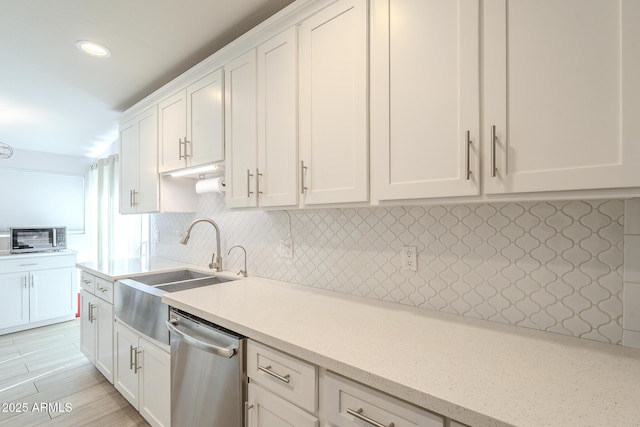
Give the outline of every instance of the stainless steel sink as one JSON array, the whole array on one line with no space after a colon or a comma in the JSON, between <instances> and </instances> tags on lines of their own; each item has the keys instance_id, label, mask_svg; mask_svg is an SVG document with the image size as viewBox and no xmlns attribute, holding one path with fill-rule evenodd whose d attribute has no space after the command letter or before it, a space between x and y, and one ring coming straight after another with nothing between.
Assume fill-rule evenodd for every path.
<instances>
[{"instance_id":1,"label":"stainless steel sink","mask_svg":"<svg viewBox=\"0 0 640 427\"><path fill-rule=\"evenodd\" d=\"M169 334L164 322L169 319L169 307L161 301L162 294L213 285L235 280L231 278L227 278L188 269L174 271L146 274L115 282L114 301L114 309L116 318L140 332L165 344L169 344Z\"/></svg>"},{"instance_id":2,"label":"stainless steel sink","mask_svg":"<svg viewBox=\"0 0 640 427\"><path fill-rule=\"evenodd\" d=\"M175 282L180 282L195 279L217 277L210 274L205 273L188 269L172 271L165 272L154 273L133 277L132 279L140 283L153 286L164 285Z\"/></svg>"}]
</instances>

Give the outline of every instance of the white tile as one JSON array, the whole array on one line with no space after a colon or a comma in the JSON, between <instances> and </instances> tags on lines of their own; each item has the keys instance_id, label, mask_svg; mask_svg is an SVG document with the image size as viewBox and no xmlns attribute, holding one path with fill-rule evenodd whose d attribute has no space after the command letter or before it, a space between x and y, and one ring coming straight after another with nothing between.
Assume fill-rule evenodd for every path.
<instances>
[{"instance_id":1,"label":"white tile","mask_svg":"<svg viewBox=\"0 0 640 427\"><path fill-rule=\"evenodd\" d=\"M623 330L623 345L629 347L636 348L640 348L640 332L627 330Z\"/></svg>"},{"instance_id":2,"label":"white tile","mask_svg":"<svg viewBox=\"0 0 640 427\"><path fill-rule=\"evenodd\" d=\"M629 282L640 283L640 235L626 235L624 238L624 282Z\"/></svg>"},{"instance_id":3,"label":"white tile","mask_svg":"<svg viewBox=\"0 0 640 427\"><path fill-rule=\"evenodd\" d=\"M624 234L634 234L636 235L640 234L640 198L633 198L625 201L624 223Z\"/></svg>"},{"instance_id":4,"label":"white tile","mask_svg":"<svg viewBox=\"0 0 640 427\"><path fill-rule=\"evenodd\" d=\"M629 330L640 331L640 284L636 283L629 283L625 282L623 290L623 328Z\"/></svg>"}]
</instances>

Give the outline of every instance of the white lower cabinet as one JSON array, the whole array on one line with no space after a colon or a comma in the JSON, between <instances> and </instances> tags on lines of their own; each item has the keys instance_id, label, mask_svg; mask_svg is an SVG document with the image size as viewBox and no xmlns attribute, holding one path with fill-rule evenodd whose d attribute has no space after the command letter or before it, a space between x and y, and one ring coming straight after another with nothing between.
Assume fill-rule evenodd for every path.
<instances>
[{"instance_id":1,"label":"white lower cabinet","mask_svg":"<svg viewBox=\"0 0 640 427\"><path fill-rule=\"evenodd\" d=\"M65 254L21 256L14 258L9 255L0 261L0 288L3 297L0 302L0 334L13 332L75 318L76 284L75 254Z\"/></svg>"},{"instance_id":2,"label":"white lower cabinet","mask_svg":"<svg viewBox=\"0 0 640 427\"><path fill-rule=\"evenodd\" d=\"M122 323L116 320L114 331L114 339L115 371L114 386L140 413L152 426L169 426L171 418L170 413L170 357L169 348L163 349L142 336Z\"/></svg>"},{"instance_id":3,"label":"white lower cabinet","mask_svg":"<svg viewBox=\"0 0 640 427\"><path fill-rule=\"evenodd\" d=\"M113 296L113 283L83 272L81 279L82 286L80 311L81 315L81 337L80 342L81 350L103 375L113 384L114 378L113 347L113 327L114 319Z\"/></svg>"},{"instance_id":4,"label":"white lower cabinet","mask_svg":"<svg viewBox=\"0 0 640 427\"><path fill-rule=\"evenodd\" d=\"M312 427L320 425L317 417L318 399L317 367L314 365L249 339L247 346L247 374L249 378L248 409L248 425L252 427L282 427L286 426L305 427Z\"/></svg>"},{"instance_id":5,"label":"white lower cabinet","mask_svg":"<svg viewBox=\"0 0 640 427\"><path fill-rule=\"evenodd\" d=\"M378 425L400 427L443 427L445 422L443 417L430 412L384 394L378 391L327 371L324 376L321 398L323 402L323 415L330 425L338 427L358 427L364 425Z\"/></svg>"},{"instance_id":6,"label":"white lower cabinet","mask_svg":"<svg viewBox=\"0 0 640 427\"><path fill-rule=\"evenodd\" d=\"M310 414L254 383L250 383L248 389L248 397L250 404L250 408L248 412L249 417L247 423L248 427L315 427L319 426L319 419Z\"/></svg>"}]
</instances>

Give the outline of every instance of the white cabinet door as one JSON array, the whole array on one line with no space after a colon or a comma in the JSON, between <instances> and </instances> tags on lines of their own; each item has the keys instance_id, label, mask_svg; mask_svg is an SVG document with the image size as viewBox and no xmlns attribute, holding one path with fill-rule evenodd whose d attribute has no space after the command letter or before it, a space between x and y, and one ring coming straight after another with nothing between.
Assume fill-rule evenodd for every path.
<instances>
[{"instance_id":1,"label":"white cabinet door","mask_svg":"<svg viewBox=\"0 0 640 427\"><path fill-rule=\"evenodd\" d=\"M95 321L96 306L95 301L97 299L83 288L80 293L81 300L80 315L80 325L81 329L80 342L80 349L91 362L95 364L95 354L96 332L97 323Z\"/></svg>"},{"instance_id":2,"label":"white cabinet door","mask_svg":"<svg viewBox=\"0 0 640 427\"><path fill-rule=\"evenodd\" d=\"M114 314L113 305L99 298L96 298L96 307L94 311L96 319L95 340L95 365L106 378L113 384L114 377L114 365L113 336Z\"/></svg>"},{"instance_id":3,"label":"white cabinet door","mask_svg":"<svg viewBox=\"0 0 640 427\"><path fill-rule=\"evenodd\" d=\"M155 212L159 210L159 180L157 160L158 159L157 126L157 110L153 108L146 114L140 118L138 126L139 126L139 192L134 199L138 213Z\"/></svg>"},{"instance_id":4,"label":"white cabinet door","mask_svg":"<svg viewBox=\"0 0 640 427\"><path fill-rule=\"evenodd\" d=\"M153 426L169 426L171 421L170 408L171 407L170 394L171 387L170 382L171 373L170 354L151 343L143 338L139 338L139 345L141 352L141 356L139 359L140 370L138 371L140 392L139 410L141 415Z\"/></svg>"},{"instance_id":5,"label":"white cabinet door","mask_svg":"<svg viewBox=\"0 0 640 427\"><path fill-rule=\"evenodd\" d=\"M114 329L114 356L115 360L114 373L114 386L131 404L134 408L138 409L139 405L138 371L140 365L136 363L136 353L139 361L138 335L116 321Z\"/></svg>"},{"instance_id":6,"label":"white cabinet door","mask_svg":"<svg viewBox=\"0 0 640 427\"><path fill-rule=\"evenodd\" d=\"M219 68L186 88L186 122L187 160L190 167L224 160L223 91L223 71Z\"/></svg>"},{"instance_id":7,"label":"white cabinet door","mask_svg":"<svg viewBox=\"0 0 640 427\"><path fill-rule=\"evenodd\" d=\"M0 329L17 326L29 323L29 301L28 274L24 272L10 273L0 274L0 289L2 292L2 297L0 300Z\"/></svg>"},{"instance_id":8,"label":"white cabinet door","mask_svg":"<svg viewBox=\"0 0 640 427\"><path fill-rule=\"evenodd\" d=\"M186 119L186 93L184 89L164 99L158 105L158 123L159 131L158 135L159 157L159 172L164 172L183 168L187 165L185 154L185 146L187 138Z\"/></svg>"},{"instance_id":9,"label":"white cabinet door","mask_svg":"<svg viewBox=\"0 0 640 427\"><path fill-rule=\"evenodd\" d=\"M226 197L227 207L247 207L256 206L257 201L255 183L257 159L256 104L256 53L254 49L226 64L225 69L225 133L226 163L225 170L227 185Z\"/></svg>"},{"instance_id":10,"label":"white cabinet door","mask_svg":"<svg viewBox=\"0 0 640 427\"><path fill-rule=\"evenodd\" d=\"M534 0L485 0L484 5L484 64L485 132L484 157L488 163L484 166L486 193L522 192L640 186L640 149L634 128L640 116L640 86L637 81L640 70L639 27L640 3L634 0L607 1L587 0L538 1ZM495 169L490 162L495 157Z\"/></svg>"},{"instance_id":11,"label":"white cabinet door","mask_svg":"<svg viewBox=\"0 0 640 427\"><path fill-rule=\"evenodd\" d=\"M297 27L292 27L257 47L258 99L257 117L258 135L258 167L257 178L259 187L258 204L265 207L296 205L298 190L298 172L297 105Z\"/></svg>"},{"instance_id":12,"label":"white cabinet door","mask_svg":"<svg viewBox=\"0 0 640 427\"><path fill-rule=\"evenodd\" d=\"M74 267L66 268L35 271L29 272L30 290L30 322L37 322L60 317L73 315L74 311L74 297L76 294L76 283L75 278L76 270Z\"/></svg>"},{"instance_id":13,"label":"white cabinet door","mask_svg":"<svg viewBox=\"0 0 640 427\"><path fill-rule=\"evenodd\" d=\"M157 109L155 106L144 111L131 120L123 124L120 129L120 167L121 171L120 194L120 212L124 214L129 213L138 213L155 212L159 210L159 177L158 172Z\"/></svg>"},{"instance_id":14,"label":"white cabinet door","mask_svg":"<svg viewBox=\"0 0 640 427\"><path fill-rule=\"evenodd\" d=\"M119 131L120 139L120 200L119 207L120 213L124 214L135 213L136 209L133 203L133 191L138 190L138 124L136 119L132 119L122 124Z\"/></svg>"},{"instance_id":15,"label":"white cabinet door","mask_svg":"<svg viewBox=\"0 0 640 427\"><path fill-rule=\"evenodd\" d=\"M340 0L302 22L299 29L300 43L300 110L299 115L300 137L301 185L306 188L301 202L306 205L364 201L368 200L368 69L367 2L358 0Z\"/></svg>"},{"instance_id":16,"label":"white cabinet door","mask_svg":"<svg viewBox=\"0 0 640 427\"><path fill-rule=\"evenodd\" d=\"M479 156L479 118L480 114L479 91L479 0L377 0L373 2L372 55L371 73L372 77L372 190L374 199L382 200L477 195L480 189Z\"/></svg>"},{"instance_id":17,"label":"white cabinet door","mask_svg":"<svg viewBox=\"0 0 640 427\"><path fill-rule=\"evenodd\" d=\"M248 390L248 401L251 408L248 413L249 417L247 425L250 427L315 427L319 426L318 419L281 398L253 383L249 383Z\"/></svg>"}]
</instances>

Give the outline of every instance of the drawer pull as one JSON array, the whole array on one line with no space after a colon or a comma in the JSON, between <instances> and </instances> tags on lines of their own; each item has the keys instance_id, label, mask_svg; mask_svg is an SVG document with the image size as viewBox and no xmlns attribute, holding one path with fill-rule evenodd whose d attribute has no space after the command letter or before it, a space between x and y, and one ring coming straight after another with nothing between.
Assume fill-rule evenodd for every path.
<instances>
[{"instance_id":1,"label":"drawer pull","mask_svg":"<svg viewBox=\"0 0 640 427\"><path fill-rule=\"evenodd\" d=\"M363 414L363 408L358 408L360 409L355 410L348 408L347 409L347 413L373 426L378 427L394 427L394 423L392 421L391 423L387 425L380 423L379 422L368 417Z\"/></svg>"},{"instance_id":2,"label":"drawer pull","mask_svg":"<svg viewBox=\"0 0 640 427\"><path fill-rule=\"evenodd\" d=\"M275 378L283 382L288 384L290 381L290 375L288 374L282 376L276 373L271 370L271 365L265 367L258 365L258 370L259 370L270 375Z\"/></svg>"},{"instance_id":3,"label":"drawer pull","mask_svg":"<svg viewBox=\"0 0 640 427\"><path fill-rule=\"evenodd\" d=\"M37 263L27 263L23 264L18 265L22 267L29 266L36 266L39 264Z\"/></svg>"}]
</instances>

